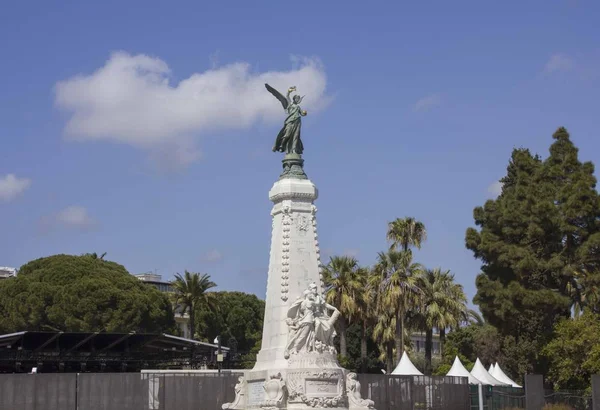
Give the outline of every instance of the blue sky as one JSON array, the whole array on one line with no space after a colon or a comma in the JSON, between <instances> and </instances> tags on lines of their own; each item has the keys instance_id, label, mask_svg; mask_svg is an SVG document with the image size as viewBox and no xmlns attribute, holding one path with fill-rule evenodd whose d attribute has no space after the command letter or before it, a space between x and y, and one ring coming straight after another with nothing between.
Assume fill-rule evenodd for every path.
<instances>
[{"instance_id":1,"label":"blue sky","mask_svg":"<svg viewBox=\"0 0 600 410\"><path fill-rule=\"evenodd\" d=\"M9 2L0 16L0 150L0 228L0 265L19 266L34 258L59 253L105 252L134 274L155 270L166 278L185 269L210 273L221 289L246 291L265 296L270 234L268 191L279 174L281 155L269 152L283 119L276 102L261 87L265 79L282 88L295 84L307 97L302 107L310 111L303 124L306 172L320 190L318 229L324 255L352 253L364 264L373 264L377 251L385 249L386 223L396 217L413 216L424 222L430 238L415 258L429 267L451 269L472 299L480 264L464 246L464 232L472 223L472 209L494 195L494 183L503 176L512 148L525 146L545 156L555 128L566 125L585 160L600 161L598 91L600 87L600 5L590 1L514 2L188 2Z\"/></svg>"}]
</instances>

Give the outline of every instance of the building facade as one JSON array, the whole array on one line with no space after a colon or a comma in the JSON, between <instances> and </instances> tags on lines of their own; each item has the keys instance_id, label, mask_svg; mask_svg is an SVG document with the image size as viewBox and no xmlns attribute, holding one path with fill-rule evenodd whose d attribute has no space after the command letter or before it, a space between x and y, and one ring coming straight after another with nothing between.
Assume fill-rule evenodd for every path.
<instances>
[{"instance_id":1,"label":"building facade","mask_svg":"<svg viewBox=\"0 0 600 410\"><path fill-rule=\"evenodd\" d=\"M17 276L18 271L16 268L8 267L0 267L0 279L5 279Z\"/></svg>"},{"instance_id":2,"label":"building facade","mask_svg":"<svg viewBox=\"0 0 600 410\"><path fill-rule=\"evenodd\" d=\"M425 346L426 336L424 332L413 332L411 335L411 341L413 349L413 352L425 354ZM441 356L441 352L440 341L439 333L433 333L433 337L432 356Z\"/></svg>"}]
</instances>

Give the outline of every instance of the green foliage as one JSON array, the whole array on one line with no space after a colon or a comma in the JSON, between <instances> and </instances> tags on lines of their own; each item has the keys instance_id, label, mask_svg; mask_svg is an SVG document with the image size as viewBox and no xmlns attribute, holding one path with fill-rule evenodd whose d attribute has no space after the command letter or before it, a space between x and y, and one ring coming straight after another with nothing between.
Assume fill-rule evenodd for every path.
<instances>
[{"instance_id":1,"label":"green foliage","mask_svg":"<svg viewBox=\"0 0 600 410\"><path fill-rule=\"evenodd\" d=\"M196 311L203 306L210 310L215 308L216 301L214 292L208 292L208 290L218 286L210 280L210 275L206 274L192 273L186 270L183 276L178 273L175 275L175 279L172 284L175 292L172 296L174 302L181 314L189 313L190 320L189 323L191 338L193 339L197 337L196 332Z\"/></svg>"},{"instance_id":2,"label":"green foliage","mask_svg":"<svg viewBox=\"0 0 600 410\"><path fill-rule=\"evenodd\" d=\"M212 308L205 304L197 307L196 314L196 324L202 339L212 343L215 337L220 335L223 345L230 347L231 342L235 341L239 353L243 355L242 362L249 362L247 366L253 366L252 358L260 349L264 316L265 303L254 295L241 292L211 292L215 303Z\"/></svg>"},{"instance_id":3,"label":"green foliage","mask_svg":"<svg viewBox=\"0 0 600 410\"><path fill-rule=\"evenodd\" d=\"M490 325L478 326L480 325L472 325L458 329L448 334L443 354L443 363L450 366L457 355L466 368L471 368L478 357L485 364L495 363L497 361L505 363L505 359L502 355L498 332L497 329Z\"/></svg>"},{"instance_id":4,"label":"green foliage","mask_svg":"<svg viewBox=\"0 0 600 410\"><path fill-rule=\"evenodd\" d=\"M560 127L553 136L555 141L550 148L550 156L544 161L523 148L514 150L504 178L502 192L497 199L487 201L483 207L477 207L473 212L475 223L480 229L469 228L466 233L466 245L482 263L482 272L476 279L477 293L474 299L486 320L498 329L507 370L511 373L521 375L527 372L545 372L548 363L539 353L552 336L552 325L561 318L568 317L572 306L587 303L581 296L591 292L577 278L576 272L586 271L596 275L600 267L600 201L596 190L592 164L579 162L577 149L572 143L566 130Z\"/></svg>"},{"instance_id":5,"label":"green foliage","mask_svg":"<svg viewBox=\"0 0 600 410\"><path fill-rule=\"evenodd\" d=\"M0 330L4 333L28 330L49 331L84 332L102 331L113 332L127 332L131 331L152 333L173 332L175 328L173 312L168 298L157 290L143 283L128 273L124 267L118 264L90 254L79 256L65 255L61 254L34 260L22 266L18 277L0 282Z\"/></svg>"},{"instance_id":6,"label":"green foliage","mask_svg":"<svg viewBox=\"0 0 600 410\"><path fill-rule=\"evenodd\" d=\"M600 316L587 311L582 316L572 319L564 319L555 326L555 336L543 350L543 354L549 359L550 369L546 379L554 384L555 389L564 389L583 390L589 388L591 381L591 375L600 373Z\"/></svg>"},{"instance_id":7,"label":"green foliage","mask_svg":"<svg viewBox=\"0 0 600 410\"><path fill-rule=\"evenodd\" d=\"M376 282L376 313L378 322L374 330L374 335L381 343L386 345L385 354L387 371L391 372L394 367L394 363L399 361L405 346L405 321L410 309L422 303L421 292L417 284L418 275L424 270L423 266L413 262L411 249L400 251L391 249L386 252L379 252L372 277L372 281ZM394 357L394 346L396 350L396 357Z\"/></svg>"},{"instance_id":8,"label":"green foliage","mask_svg":"<svg viewBox=\"0 0 600 410\"><path fill-rule=\"evenodd\" d=\"M358 312L360 297L364 289L365 278L357 260L353 257L343 256L331 256L329 263L322 270L327 302L340 310L340 316L336 324L336 328L340 336L340 356L347 356L346 330L348 322L354 318Z\"/></svg>"},{"instance_id":9,"label":"green foliage","mask_svg":"<svg viewBox=\"0 0 600 410\"><path fill-rule=\"evenodd\" d=\"M454 282L454 275L447 271L438 268L431 270L424 270L417 275L417 286L420 290L421 304L414 307L411 320L426 334L424 373L429 376L436 366L432 361L433 333L434 328L441 329L458 326L459 322L467 315L466 302L466 297L461 286Z\"/></svg>"},{"instance_id":10,"label":"green foliage","mask_svg":"<svg viewBox=\"0 0 600 410\"><path fill-rule=\"evenodd\" d=\"M446 374L450 371L451 367L451 365L446 363L441 363L436 367L435 367L433 372L432 375L437 376L446 376Z\"/></svg>"},{"instance_id":11,"label":"green foliage","mask_svg":"<svg viewBox=\"0 0 600 410\"><path fill-rule=\"evenodd\" d=\"M428 372L433 375L433 369L437 369L443 364L441 358L437 357L433 357L430 359L428 359L425 353L421 352L409 353L408 355L411 361L419 370L424 373ZM427 371L428 365L432 370ZM431 360L431 363L428 361Z\"/></svg>"},{"instance_id":12,"label":"green foliage","mask_svg":"<svg viewBox=\"0 0 600 410\"><path fill-rule=\"evenodd\" d=\"M400 249L406 251L412 246L420 249L423 242L426 240L427 236L426 229L423 223L411 217L407 217L405 218L398 218L388 224L387 238L390 243L391 241L391 249Z\"/></svg>"},{"instance_id":13,"label":"green foliage","mask_svg":"<svg viewBox=\"0 0 600 410\"><path fill-rule=\"evenodd\" d=\"M354 372L361 373L362 364L361 357L361 323L354 323L349 326L347 330L347 356L340 356L340 363L344 363L343 367ZM366 372L381 374L382 363L379 359L380 352L377 344L370 338L366 339L367 345ZM372 328L368 327L366 334L372 334Z\"/></svg>"}]
</instances>

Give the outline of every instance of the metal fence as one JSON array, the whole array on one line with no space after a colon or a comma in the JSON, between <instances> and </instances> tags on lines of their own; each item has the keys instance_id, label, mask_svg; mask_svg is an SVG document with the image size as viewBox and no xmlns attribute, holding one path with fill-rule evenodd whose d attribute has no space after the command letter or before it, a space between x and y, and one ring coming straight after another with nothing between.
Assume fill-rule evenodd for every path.
<instances>
[{"instance_id":1,"label":"metal fence","mask_svg":"<svg viewBox=\"0 0 600 410\"><path fill-rule=\"evenodd\" d=\"M359 374L357 378L361 385L361 397L373 400L377 410L413 409L450 410L469 410L469 386L466 378L434 376L402 376L367 374Z\"/></svg>"},{"instance_id":2,"label":"metal fence","mask_svg":"<svg viewBox=\"0 0 600 410\"><path fill-rule=\"evenodd\" d=\"M215 373L92 373L70 374L0 374L0 410L218 410L225 402L231 402L235 399L234 387L241 373ZM469 386L466 378L446 377L414 377L368 374L360 374L357 378L361 385L361 397L373 400L377 410L417 409L430 410L469 410Z\"/></svg>"},{"instance_id":3,"label":"metal fence","mask_svg":"<svg viewBox=\"0 0 600 410\"><path fill-rule=\"evenodd\" d=\"M234 387L240 374L232 373L213 374L209 373L83 373L81 374L0 374L0 410L212 410L221 409L222 403L231 402L235 398Z\"/></svg>"},{"instance_id":4,"label":"metal fence","mask_svg":"<svg viewBox=\"0 0 600 410\"><path fill-rule=\"evenodd\" d=\"M516 388L504 386L482 386L483 410L526 409L526 401L525 390L522 388ZM470 406L471 410L479 410L479 386L475 385L470 385Z\"/></svg>"},{"instance_id":5,"label":"metal fence","mask_svg":"<svg viewBox=\"0 0 600 410\"><path fill-rule=\"evenodd\" d=\"M20 374L11 374L7 375L0 375L0 410L67 410L76 409L77 391L77 378L76 374L40 374L36 375Z\"/></svg>"},{"instance_id":6,"label":"metal fence","mask_svg":"<svg viewBox=\"0 0 600 410\"><path fill-rule=\"evenodd\" d=\"M511 410L526 409L526 389L501 386L483 386L482 390L483 406L483 410ZM564 390L563 391L541 390L539 394L543 401L538 408L542 408L543 405L562 405L569 409L576 410L592 410L592 397L589 392L573 390L568 391ZM471 410L479 410L479 401L478 386L470 385L470 406Z\"/></svg>"},{"instance_id":7,"label":"metal fence","mask_svg":"<svg viewBox=\"0 0 600 410\"><path fill-rule=\"evenodd\" d=\"M588 392L581 390L558 391L546 390L544 394L545 403L548 404L556 404L554 405L563 404L575 410L592 410L592 395Z\"/></svg>"}]
</instances>

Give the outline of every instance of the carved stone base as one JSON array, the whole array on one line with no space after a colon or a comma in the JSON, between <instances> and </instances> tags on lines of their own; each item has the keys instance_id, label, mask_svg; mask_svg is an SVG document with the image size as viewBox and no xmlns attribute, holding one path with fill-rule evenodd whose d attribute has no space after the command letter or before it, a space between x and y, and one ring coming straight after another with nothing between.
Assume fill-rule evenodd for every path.
<instances>
[{"instance_id":1,"label":"carved stone base","mask_svg":"<svg viewBox=\"0 0 600 410\"><path fill-rule=\"evenodd\" d=\"M360 384L357 380L355 373L349 373L340 367L334 354L312 352L292 355L288 362L288 368L277 372L257 371L252 371L247 374L247 379L240 381L243 385L242 391L238 388L241 384L236 385L236 397L234 408L229 404L224 405L222 409L267 410L303 410L316 409L339 410L374 410L374 402L368 399L362 399L360 393Z\"/></svg>"},{"instance_id":2,"label":"carved stone base","mask_svg":"<svg viewBox=\"0 0 600 410\"><path fill-rule=\"evenodd\" d=\"M304 160L302 159L301 155L297 154L286 154L282 161L283 165L283 171L279 178L280 179L288 178L301 179L308 179L308 178L303 169Z\"/></svg>"},{"instance_id":3,"label":"carved stone base","mask_svg":"<svg viewBox=\"0 0 600 410\"><path fill-rule=\"evenodd\" d=\"M241 377L239 382L236 386L236 397L233 403L227 403L222 406L223 409L240 410L303 410L316 409L339 410L374 410L374 404L372 400L362 398L360 392L360 384L355 373L348 373L340 367L334 355L324 353L308 353L295 355L289 360L290 367L284 371L273 373L267 377L268 372L262 371L247 374L248 379Z\"/></svg>"},{"instance_id":4,"label":"carved stone base","mask_svg":"<svg viewBox=\"0 0 600 410\"><path fill-rule=\"evenodd\" d=\"M247 405L246 400L247 383L244 376L239 376L238 382L235 386L235 393L236 395L234 401L230 403L226 403L222 405L222 409L227 410L245 410Z\"/></svg>"},{"instance_id":5,"label":"carved stone base","mask_svg":"<svg viewBox=\"0 0 600 410\"><path fill-rule=\"evenodd\" d=\"M344 370L340 367L334 354L328 353L311 352L292 355L289 360L289 367L287 371L288 401L288 410L295 409L305 409L310 408L347 409L348 405L345 391Z\"/></svg>"}]
</instances>

